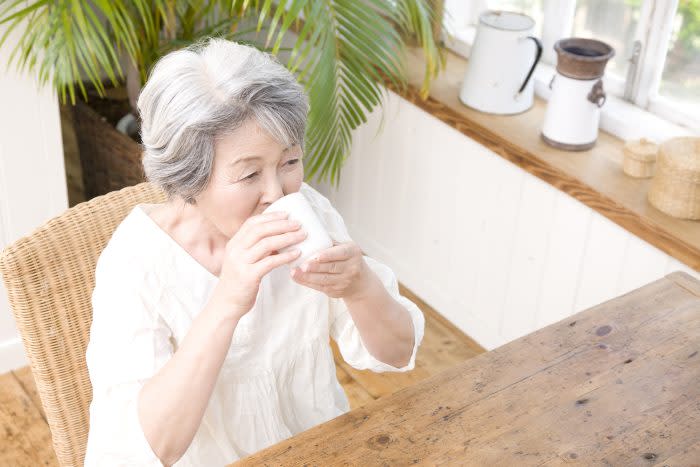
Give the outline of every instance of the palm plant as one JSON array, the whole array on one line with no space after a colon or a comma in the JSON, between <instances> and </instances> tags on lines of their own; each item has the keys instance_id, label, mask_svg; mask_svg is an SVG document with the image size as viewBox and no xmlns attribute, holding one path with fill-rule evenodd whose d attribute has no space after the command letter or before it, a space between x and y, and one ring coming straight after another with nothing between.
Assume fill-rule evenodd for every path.
<instances>
[{"instance_id":1,"label":"palm plant","mask_svg":"<svg viewBox=\"0 0 700 467\"><path fill-rule=\"evenodd\" d=\"M37 70L40 84L50 81L64 104L69 99L75 105L77 89L87 99L83 76L104 96L103 74L115 87L126 79L132 104L155 61L168 51L185 46L203 37L215 35L246 43L276 55L283 51L288 54L286 65L297 77L309 94L310 108L307 132L306 175L309 179L319 172L321 180L330 174L331 183L337 183L341 167L350 149L351 130L368 120L366 115L381 103L382 89L387 82L400 91L406 89L405 49L410 40L422 46L426 67L420 95L426 98L431 81L445 65L444 49L436 41L437 13L430 0L276 0L112 0L4 0L0 5L0 23L7 27L0 39L0 47L14 28L20 27L23 32L9 59L21 70ZM282 48L283 40L289 31L296 34L293 47ZM255 31L255 40L247 41L242 38ZM253 24L247 31L240 25Z\"/></svg>"}]
</instances>

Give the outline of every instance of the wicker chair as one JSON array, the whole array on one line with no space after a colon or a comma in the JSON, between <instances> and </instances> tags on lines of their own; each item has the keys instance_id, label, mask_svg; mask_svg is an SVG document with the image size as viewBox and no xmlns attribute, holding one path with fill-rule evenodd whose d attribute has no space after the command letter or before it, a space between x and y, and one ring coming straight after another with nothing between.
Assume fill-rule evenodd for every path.
<instances>
[{"instance_id":1,"label":"wicker chair","mask_svg":"<svg viewBox=\"0 0 700 467\"><path fill-rule=\"evenodd\" d=\"M89 426L89 404L93 395L85 360L85 354L92 317L91 298L97 259L117 226L137 203L157 203L165 200L164 193L149 183L136 184L77 205L51 220L28 236L20 239L5 249L0 256L0 268L8 293L10 305L20 333L52 435L53 445L61 466L82 466L84 457Z\"/></svg>"}]
</instances>

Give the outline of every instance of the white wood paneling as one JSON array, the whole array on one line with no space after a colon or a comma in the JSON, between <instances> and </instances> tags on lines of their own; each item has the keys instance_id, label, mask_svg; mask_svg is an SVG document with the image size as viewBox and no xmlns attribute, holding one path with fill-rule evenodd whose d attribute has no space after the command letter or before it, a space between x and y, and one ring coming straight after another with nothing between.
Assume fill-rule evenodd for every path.
<instances>
[{"instance_id":1,"label":"white wood paneling","mask_svg":"<svg viewBox=\"0 0 700 467\"><path fill-rule=\"evenodd\" d=\"M576 293L590 224L594 213L578 201L559 192L555 192L553 217L542 278L540 282L533 285L539 288L540 303L535 315L535 322L532 328L537 329L560 320L573 313Z\"/></svg>"},{"instance_id":2,"label":"white wood paneling","mask_svg":"<svg viewBox=\"0 0 700 467\"><path fill-rule=\"evenodd\" d=\"M0 114L0 249L4 247L66 209L68 204L58 105L55 94L50 88L39 88L33 76L18 73L6 67L7 59L20 31L16 29L0 51L0 100L3 104L3 110ZM10 310L4 285L0 282L0 373L26 365L26 360ZM0 35L5 31L0 26Z\"/></svg>"},{"instance_id":3,"label":"white wood paneling","mask_svg":"<svg viewBox=\"0 0 700 467\"><path fill-rule=\"evenodd\" d=\"M471 308L476 315L493 316L492 321L499 328L503 319L502 312L505 302L505 292L508 286L508 276L515 239L515 230L522 192L524 172L508 163L504 164L491 153L489 159L492 169L492 178L483 180L483 183L493 186L493 197L478 197L478 202L487 208L482 210L483 217L477 220L482 222L483 226L479 242L472 246L478 249L475 290Z\"/></svg>"},{"instance_id":4,"label":"white wood paneling","mask_svg":"<svg viewBox=\"0 0 700 467\"><path fill-rule=\"evenodd\" d=\"M620 271L620 275L618 284L616 294L619 295L629 292L654 280L658 279L660 271L665 271L665 267L671 258L666 254L635 236L628 233L624 257Z\"/></svg>"},{"instance_id":5,"label":"white wood paneling","mask_svg":"<svg viewBox=\"0 0 700 467\"><path fill-rule=\"evenodd\" d=\"M581 310L586 309L616 296L618 288L618 280L622 266L626 243L629 233L594 211L587 238L578 287L574 304L574 310Z\"/></svg>"},{"instance_id":6,"label":"white wood paneling","mask_svg":"<svg viewBox=\"0 0 700 467\"><path fill-rule=\"evenodd\" d=\"M371 114L367 123L355 131L352 153L344 167L338 191L326 184L317 187L344 216L352 237L368 254L389 265L404 284L488 350L680 269L699 277L696 272L623 229L576 200L531 175L389 91L383 132L378 132L381 121L379 110Z\"/></svg>"},{"instance_id":7,"label":"white wood paneling","mask_svg":"<svg viewBox=\"0 0 700 467\"><path fill-rule=\"evenodd\" d=\"M532 287L532 281L523 278L531 278L536 282L542 280L554 216L555 192L551 187L532 175L525 173L520 205L515 230L515 241L508 270L508 285L504 292L505 300L499 328L500 335L509 340L519 337L525 329L532 329L536 324L536 315L540 301L540 287Z\"/></svg>"}]
</instances>

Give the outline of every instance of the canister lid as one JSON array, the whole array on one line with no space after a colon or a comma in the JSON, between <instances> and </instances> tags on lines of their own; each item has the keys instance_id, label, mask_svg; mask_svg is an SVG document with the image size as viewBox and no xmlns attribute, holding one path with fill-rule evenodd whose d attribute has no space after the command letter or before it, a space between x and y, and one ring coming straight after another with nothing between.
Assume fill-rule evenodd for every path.
<instances>
[{"instance_id":1,"label":"canister lid","mask_svg":"<svg viewBox=\"0 0 700 467\"><path fill-rule=\"evenodd\" d=\"M658 151L658 145L652 141L645 138L626 142L623 149L626 156L630 157L633 159L644 162L653 162L656 160Z\"/></svg>"},{"instance_id":2,"label":"canister lid","mask_svg":"<svg viewBox=\"0 0 700 467\"><path fill-rule=\"evenodd\" d=\"M602 41L593 39L572 37L558 40L553 46L557 54L557 61L556 70L561 74L570 78L584 80L590 80L599 78L603 76L605 67L607 63L615 54L614 49L608 44Z\"/></svg>"},{"instance_id":3,"label":"canister lid","mask_svg":"<svg viewBox=\"0 0 700 467\"><path fill-rule=\"evenodd\" d=\"M535 22L531 17L521 13L501 10L486 10L479 17L480 22L486 25L500 30L517 31L525 31L534 27Z\"/></svg>"}]
</instances>

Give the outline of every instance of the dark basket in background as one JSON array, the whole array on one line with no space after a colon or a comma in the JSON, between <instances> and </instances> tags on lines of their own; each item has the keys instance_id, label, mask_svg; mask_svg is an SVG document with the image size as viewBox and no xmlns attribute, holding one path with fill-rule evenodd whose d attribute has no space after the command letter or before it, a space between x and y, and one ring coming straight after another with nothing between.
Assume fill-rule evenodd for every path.
<instances>
[{"instance_id":1,"label":"dark basket in background","mask_svg":"<svg viewBox=\"0 0 700 467\"><path fill-rule=\"evenodd\" d=\"M85 198L87 200L128 186L132 186L145 181L141 160L142 152L141 145L128 136L120 132L103 117L82 101L78 101L72 109L73 122L80 155L80 161Z\"/></svg>"}]
</instances>

